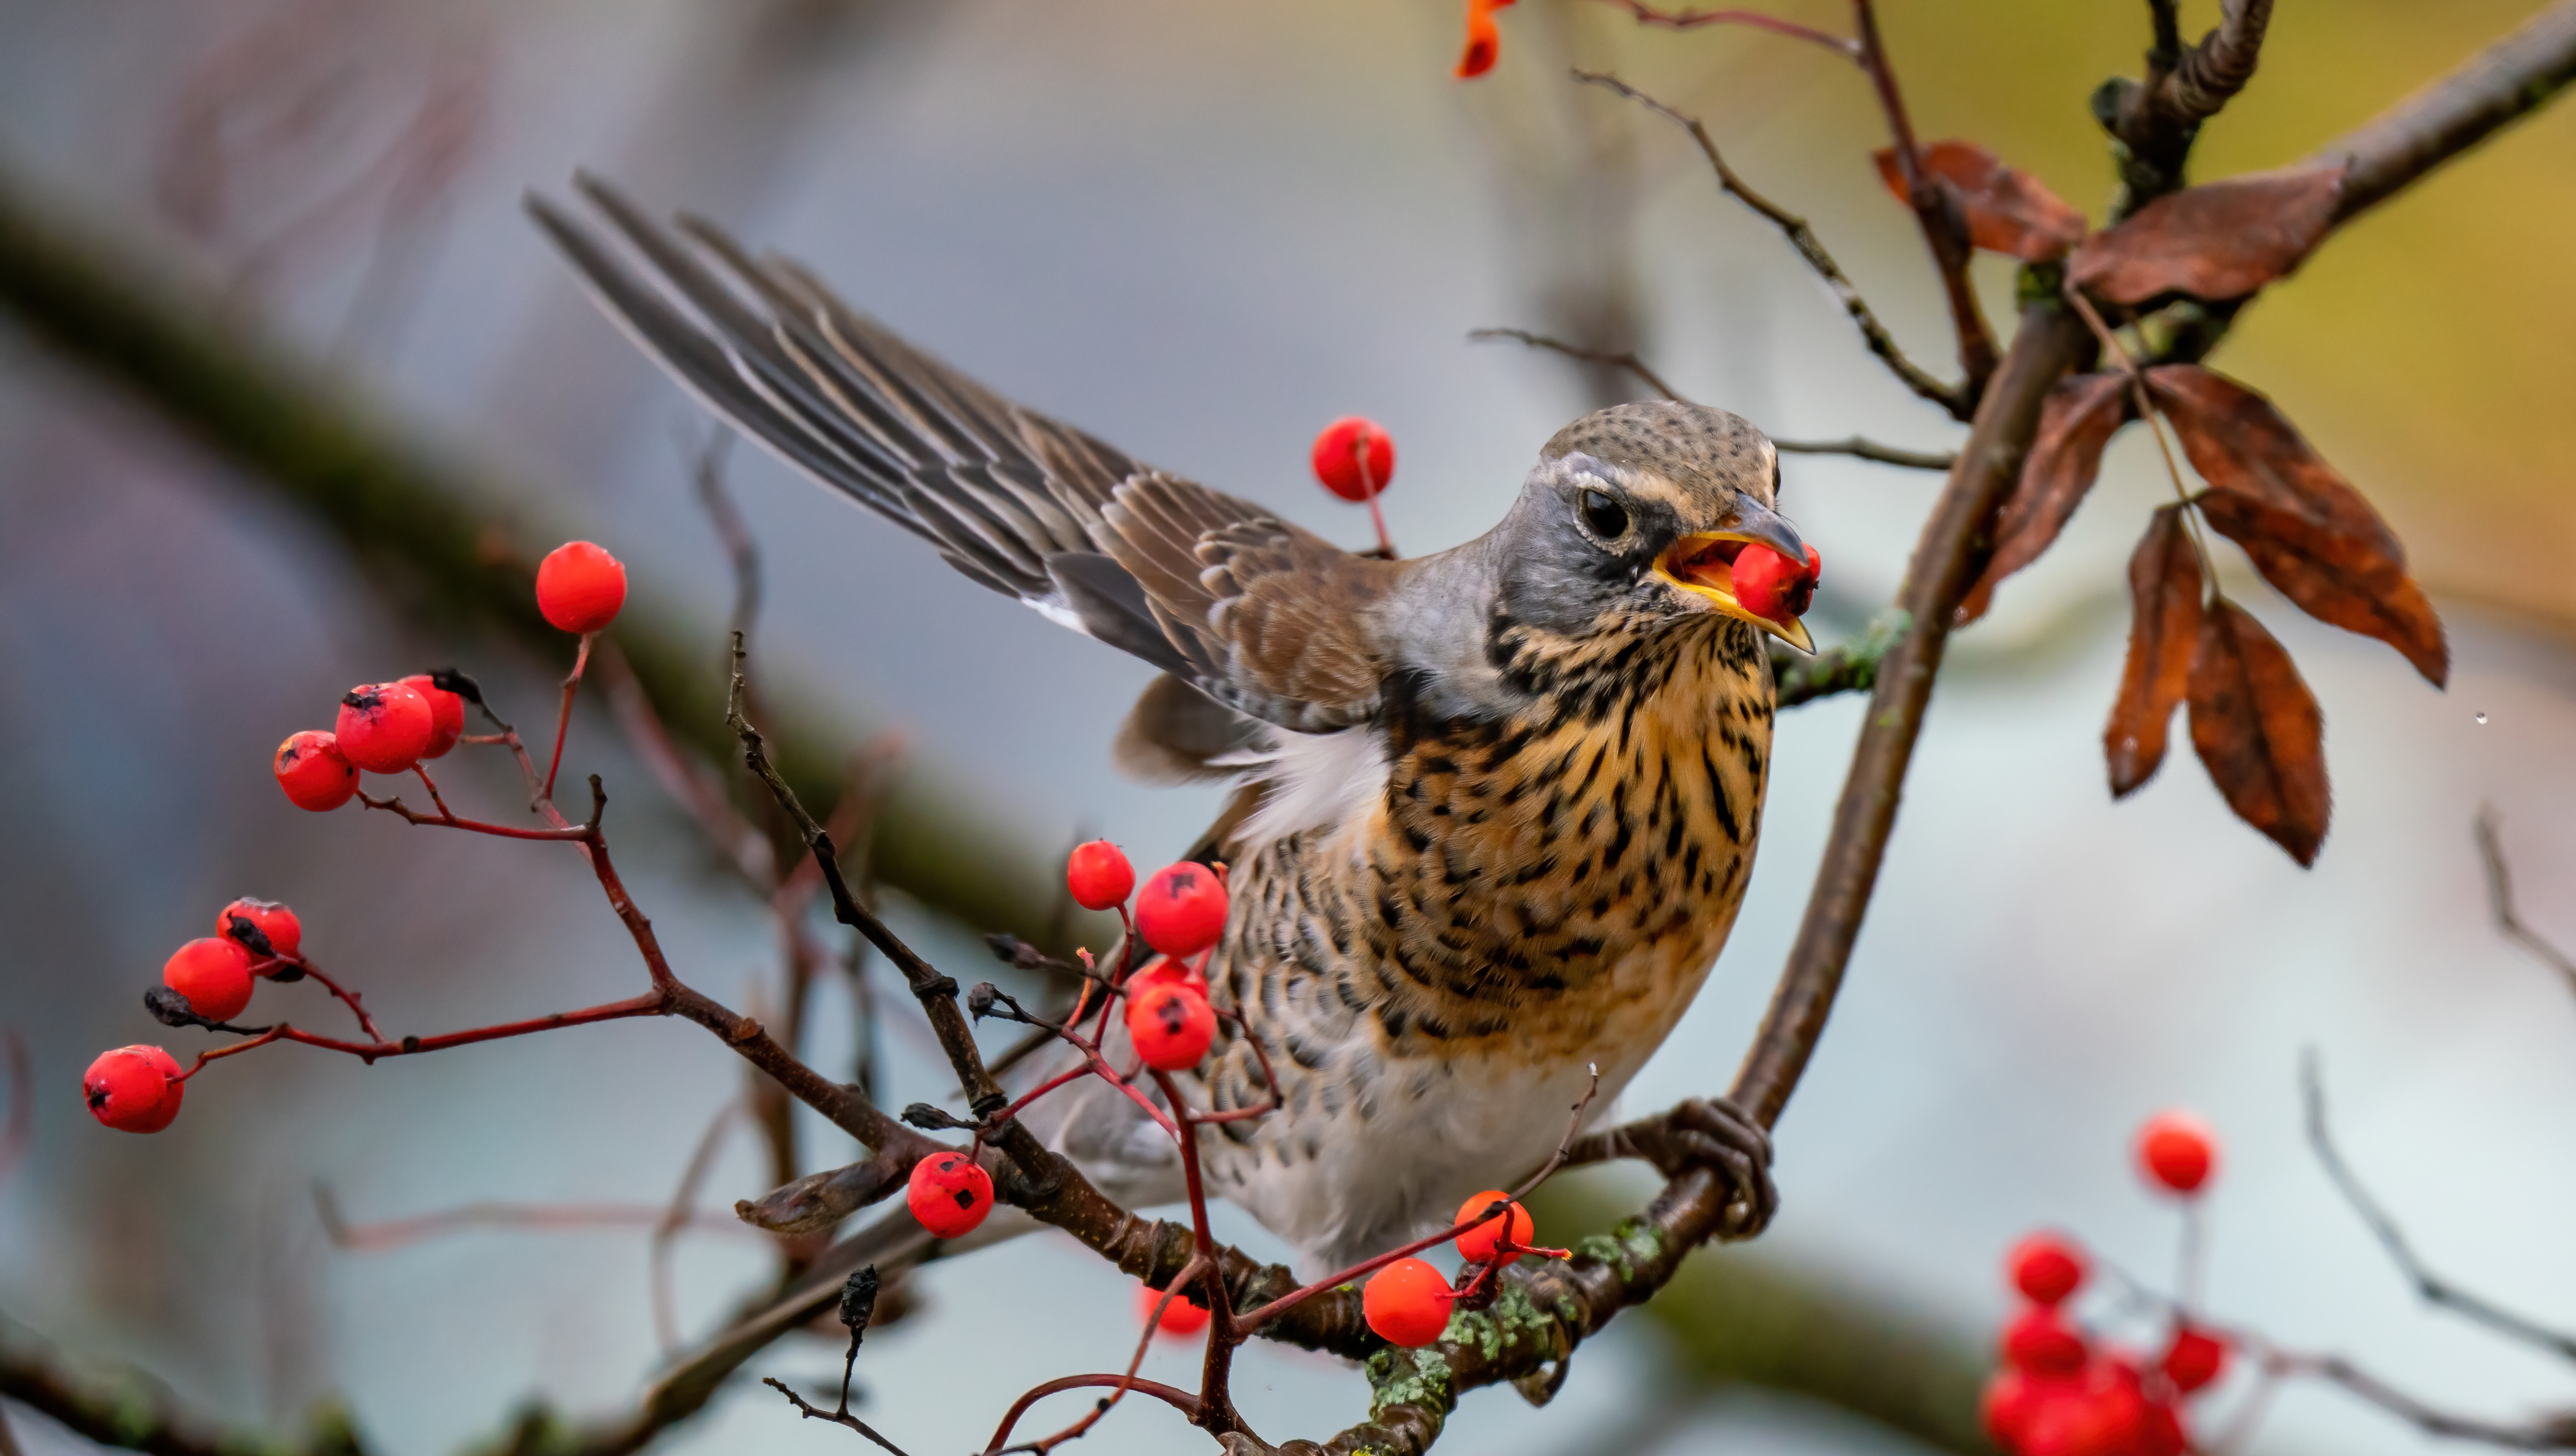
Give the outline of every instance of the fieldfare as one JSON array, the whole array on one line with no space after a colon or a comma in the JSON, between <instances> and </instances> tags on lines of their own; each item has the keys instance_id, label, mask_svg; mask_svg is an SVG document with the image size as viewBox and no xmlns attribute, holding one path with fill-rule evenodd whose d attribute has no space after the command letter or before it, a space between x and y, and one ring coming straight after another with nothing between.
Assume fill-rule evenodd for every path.
<instances>
[{"instance_id":1,"label":"fieldfare","mask_svg":"<svg viewBox=\"0 0 2576 1456\"><path fill-rule=\"evenodd\" d=\"M1717 957L1740 907L1758 834L1775 703L1765 633L1808 647L1803 626L1759 618L1730 592L1730 562L1750 542L1804 562L1799 535L1775 510L1779 457L1764 435L1729 412L1683 403L1630 404L1585 415L1550 438L1501 523L1476 541L1402 562L1352 554L1258 506L1145 466L1092 436L1007 401L858 314L791 260L753 256L713 227L685 218L670 230L587 178L605 233L536 198L530 207L615 321L711 409L810 475L922 538L965 576L1163 670L1120 731L1118 761L1150 778L1237 777L1244 787L1196 854L1230 866L1231 918L1204 971L1214 1000L1237 1010L1282 1082L1283 1109L1202 1139L1208 1183L1298 1249L1306 1269L1337 1268L1444 1225L1468 1193L1512 1183L1548 1158L1597 1066L1604 1107L1673 1029ZM1173 1144L1111 1087L1088 1078L1030 1110L1033 1127L1130 1207L1177 1200L1183 1188ZM1696 1102L1586 1141L1594 1149L1716 1169L1732 1186L1735 1233L1757 1230L1774 1208L1767 1137L1725 1101ZM1259 1102L1260 1072L1243 1033L1227 1032L1184 1090L1220 1110Z\"/></svg>"}]
</instances>

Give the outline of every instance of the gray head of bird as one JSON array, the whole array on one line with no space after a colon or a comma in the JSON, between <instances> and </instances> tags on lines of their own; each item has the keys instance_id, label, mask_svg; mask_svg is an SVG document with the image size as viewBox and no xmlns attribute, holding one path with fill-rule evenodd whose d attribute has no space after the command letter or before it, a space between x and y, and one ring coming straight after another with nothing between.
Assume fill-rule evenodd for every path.
<instances>
[{"instance_id":1,"label":"gray head of bird","mask_svg":"<svg viewBox=\"0 0 2576 1456\"><path fill-rule=\"evenodd\" d=\"M1778 453L1770 440L1741 417L1713 407L1677 402L1624 404L1583 416L1549 440L1512 510L1492 537L1502 609L1514 620L1570 637L1675 624L1720 613L1811 652L1813 641L1796 615L1764 616L1738 599L1733 569L1747 547L1759 545L1803 566L1808 552L1794 527L1774 509L1779 478Z\"/></svg>"}]
</instances>

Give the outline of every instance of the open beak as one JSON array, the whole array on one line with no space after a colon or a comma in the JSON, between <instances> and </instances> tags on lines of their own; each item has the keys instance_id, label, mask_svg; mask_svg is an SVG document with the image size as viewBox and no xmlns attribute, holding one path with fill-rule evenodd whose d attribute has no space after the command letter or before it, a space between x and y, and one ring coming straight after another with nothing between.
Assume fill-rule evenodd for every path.
<instances>
[{"instance_id":1,"label":"open beak","mask_svg":"<svg viewBox=\"0 0 2576 1456\"><path fill-rule=\"evenodd\" d=\"M1679 588L1708 599L1717 610L1753 624L1802 651L1814 653L1812 637L1796 616L1778 620L1758 615L1742 605L1733 593L1732 564L1746 544L1759 544L1797 563L1806 561L1806 546L1784 518L1748 500L1732 529L1686 536L1667 549L1657 561L1656 573Z\"/></svg>"}]
</instances>

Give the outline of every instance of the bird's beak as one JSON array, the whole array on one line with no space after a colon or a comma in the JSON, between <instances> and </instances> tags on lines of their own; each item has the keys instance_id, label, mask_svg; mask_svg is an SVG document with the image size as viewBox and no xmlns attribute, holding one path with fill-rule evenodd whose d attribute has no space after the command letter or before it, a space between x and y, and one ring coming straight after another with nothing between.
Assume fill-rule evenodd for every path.
<instances>
[{"instance_id":1,"label":"bird's beak","mask_svg":"<svg viewBox=\"0 0 2576 1456\"><path fill-rule=\"evenodd\" d=\"M1786 519L1749 498L1741 503L1729 529L1686 536L1667 549L1658 560L1655 572L1678 588L1705 598L1719 611L1749 622L1806 653L1815 651L1811 635L1796 616L1773 620L1745 608L1733 594L1732 565L1745 544L1760 544L1797 563L1806 561L1806 546Z\"/></svg>"}]
</instances>

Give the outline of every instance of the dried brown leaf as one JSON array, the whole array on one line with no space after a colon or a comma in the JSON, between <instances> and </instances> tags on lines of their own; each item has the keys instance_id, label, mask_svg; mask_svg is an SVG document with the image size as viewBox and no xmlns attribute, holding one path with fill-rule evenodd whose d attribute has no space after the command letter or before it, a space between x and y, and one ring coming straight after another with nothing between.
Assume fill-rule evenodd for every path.
<instances>
[{"instance_id":1,"label":"dried brown leaf","mask_svg":"<svg viewBox=\"0 0 2576 1456\"><path fill-rule=\"evenodd\" d=\"M2133 618L2122 682L2104 737L2110 785L2115 798L2128 795L2154 775L2165 756L2170 718L2185 696L2201 629L2203 574L2185 517L2186 507L2178 503L2158 508L2130 560L2129 575L2133 601Z\"/></svg>"},{"instance_id":2,"label":"dried brown leaf","mask_svg":"<svg viewBox=\"0 0 2576 1456\"><path fill-rule=\"evenodd\" d=\"M2061 199L2031 175L2005 165L1982 146L1956 140L1931 143L1917 148L1918 163L1931 175L1950 183L1959 198L1974 247L2011 255L2031 263L2061 259L2085 237L2088 225L2084 212ZM1901 201L1911 202L1893 149L1881 149L1873 155L1883 179Z\"/></svg>"},{"instance_id":3,"label":"dried brown leaf","mask_svg":"<svg viewBox=\"0 0 2576 1456\"><path fill-rule=\"evenodd\" d=\"M2045 400L2039 427L2012 494L2001 511L1996 528L1997 545L1985 571L1957 609L1957 621L1963 625L1984 615L2001 580L2037 559L2052 544L2097 477L2103 452L2111 435L2134 414L2126 375L2099 372L2061 380Z\"/></svg>"},{"instance_id":4,"label":"dried brown leaf","mask_svg":"<svg viewBox=\"0 0 2576 1456\"><path fill-rule=\"evenodd\" d=\"M2266 580L2307 613L2335 626L2384 641L2395 648L2437 687L2447 684L2448 652L2442 624L2429 601L2401 565L2370 543L2317 525L2307 518L2231 493L2213 491L2201 499L2202 512L2212 527L2241 546Z\"/></svg>"},{"instance_id":5,"label":"dried brown leaf","mask_svg":"<svg viewBox=\"0 0 2576 1456\"><path fill-rule=\"evenodd\" d=\"M2323 754L2321 712L2285 650L2245 610L2220 597L2203 618L2189 673L2190 730L2195 750L2234 813L2272 839L2303 866L2312 865L2330 823L2331 796Z\"/></svg>"},{"instance_id":6,"label":"dried brown leaf","mask_svg":"<svg viewBox=\"0 0 2576 1456\"><path fill-rule=\"evenodd\" d=\"M2067 274L2071 282L2100 298L2130 306L2173 291L2215 301L2241 297L2293 271L2330 229L2342 195L2343 169L2298 167L2226 179L2158 198L2121 223L2085 239L2075 252Z\"/></svg>"},{"instance_id":7,"label":"dried brown leaf","mask_svg":"<svg viewBox=\"0 0 2576 1456\"><path fill-rule=\"evenodd\" d=\"M2447 646L2438 616L2406 571L2402 546L2364 497L2332 469L2263 396L2197 366L2164 366L2149 371L2150 388L2178 434L2196 470L2211 485L2202 507L2212 526L2241 544L2267 579L2302 609L2328 623L2389 642L2437 686L2447 682Z\"/></svg>"}]
</instances>

